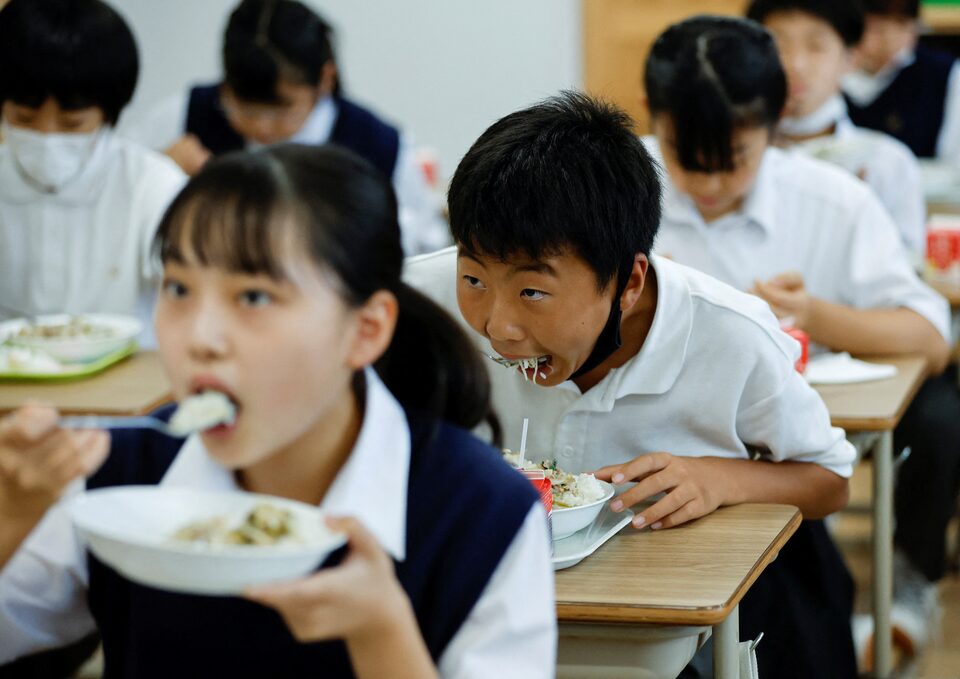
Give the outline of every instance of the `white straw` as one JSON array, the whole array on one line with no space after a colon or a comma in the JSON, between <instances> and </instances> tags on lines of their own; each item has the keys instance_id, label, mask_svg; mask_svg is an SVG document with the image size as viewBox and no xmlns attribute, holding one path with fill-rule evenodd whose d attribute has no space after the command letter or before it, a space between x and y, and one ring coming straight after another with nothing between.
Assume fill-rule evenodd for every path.
<instances>
[{"instance_id":1,"label":"white straw","mask_svg":"<svg viewBox=\"0 0 960 679\"><path fill-rule=\"evenodd\" d=\"M525 452L527 435L529 422L529 418L524 418L523 423L519 453L518 468L522 470L524 468Z\"/></svg>"}]
</instances>

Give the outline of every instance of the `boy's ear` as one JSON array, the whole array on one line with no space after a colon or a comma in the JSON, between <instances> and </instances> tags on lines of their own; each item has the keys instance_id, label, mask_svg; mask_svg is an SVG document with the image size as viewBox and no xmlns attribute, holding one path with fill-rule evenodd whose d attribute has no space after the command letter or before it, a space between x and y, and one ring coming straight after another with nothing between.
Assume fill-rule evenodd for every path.
<instances>
[{"instance_id":1,"label":"boy's ear","mask_svg":"<svg viewBox=\"0 0 960 679\"><path fill-rule=\"evenodd\" d=\"M638 103L642 111L646 113L649 117L650 112L649 109L649 99L645 91L641 90L640 94L638 96Z\"/></svg>"},{"instance_id":2,"label":"boy's ear","mask_svg":"<svg viewBox=\"0 0 960 679\"><path fill-rule=\"evenodd\" d=\"M355 332L348 352L347 361L349 367L354 370L358 370L374 363L386 352L392 340L399 312L398 301L393 294L385 290L378 290L355 313Z\"/></svg>"},{"instance_id":3,"label":"boy's ear","mask_svg":"<svg viewBox=\"0 0 960 679\"><path fill-rule=\"evenodd\" d=\"M320 79L318 86L321 96L326 96L333 93L336 83L338 77L336 63L332 60L327 60L321 68Z\"/></svg>"},{"instance_id":4,"label":"boy's ear","mask_svg":"<svg viewBox=\"0 0 960 679\"><path fill-rule=\"evenodd\" d=\"M620 309L625 312L640 300L645 283L647 273L649 269L649 260L647 256L643 254L637 254L635 258L629 279L620 299Z\"/></svg>"}]
</instances>

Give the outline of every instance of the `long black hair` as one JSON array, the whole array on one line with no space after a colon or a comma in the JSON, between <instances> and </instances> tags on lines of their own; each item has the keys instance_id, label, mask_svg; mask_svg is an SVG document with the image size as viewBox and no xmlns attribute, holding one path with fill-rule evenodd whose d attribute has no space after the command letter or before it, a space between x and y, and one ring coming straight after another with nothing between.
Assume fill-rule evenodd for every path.
<instances>
[{"instance_id":1,"label":"long black hair","mask_svg":"<svg viewBox=\"0 0 960 679\"><path fill-rule=\"evenodd\" d=\"M275 103L278 80L283 79L299 85L317 86L325 63L336 63L333 30L325 20L303 3L292 0L243 0L230 15L223 40L223 61L225 82L241 100ZM341 92L339 70L334 85L334 94Z\"/></svg>"},{"instance_id":2,"label":"long black hair","mask_svg":"<svg viewBox=\"0 0 960 679\"><path fill-rule=\"evenodd\" d=\"M282 281L286 274L283 258L289 251L290 235L303 242L310 259L333 278L338 294L350 307L359 307L380 290L390 291L398 299L399 315L392 343L375 367L389 389L409 412L471 428L487 420L497 438L499 430L491 409L489 380L479 352L445 311L401 281L403 258L396 200L392 185L369 162L339 147L286 144L254 151L227 154L210 161L186 186L167 209L157 233L155 247L162 261L184 261L187 251L200 263L243 273L267 275Z\"/></svg>"}]
</instances>

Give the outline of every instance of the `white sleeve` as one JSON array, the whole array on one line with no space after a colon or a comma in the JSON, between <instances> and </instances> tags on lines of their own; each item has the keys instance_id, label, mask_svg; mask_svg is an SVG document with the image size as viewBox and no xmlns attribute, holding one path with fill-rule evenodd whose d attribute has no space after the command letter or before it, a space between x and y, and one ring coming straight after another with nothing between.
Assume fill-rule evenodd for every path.
<instances>
[{"instance_id":1,"label":"white sleeve","mask_svg":"<svg viewBox=\"0 0 960 679\"><path fill-rule=\"evenodd\" d=\"M908 254L890 217L874 195L866 194L855 212L854 223L848 244L847 267L839 273L837 289L842 298L842 302L859 309L908 308L925 318L947 341L951 341L949 306L945 299L920 280L912 265Z\"/></svg>"},{"instance_id":2,"label":"white sleeve","mask_svg":"<svg viewBox=\"0 0 960 679\"><path fill-rule=\"evenodd\" d=\"M121 119L118 128L118 133L122 136L154 150L162 152L185 134L189 95L186 91L162 99L153 105L141 116L131 119L125 117Z\"/></svg>"},{"instance_id":3,"label":"white sleeve","mask_svg":"<svg viewBox=\"0 0 960 679\"><path fill-rule=\"evenodd\" d=\"M911 257L911 264L918 264L923 261L926 250L926 208L919 163L909 148L890 137L887 141L891 142L876 150L883 153L885 163L875 170L879 176L867 178L868 182L877 190L878 196L889 212Z\"/></svg>"},{"instance_id":4,"label":"white sleeve","mask_svg":"<svg viewBox=\"0 0 960 679\"><path fill-rule=\"evenodd\" d=\"M937 158L955 165L960 165L960 59L954 63L949 75L943 119L938 137L936 151Z\"/></svg>"},{"instance_id":5,"label":"white sleeve","mask_svg":"<svg viewBox=\"0 0 960 679\"><path fill-rule=\"evenodd\" d=\"M95 630L95 624L86 603L87 576L85 551L76 535L66 507L69 498L83 489L83 481L77 481L58 504L51 509L0 573L0 666L22 656L77 641Z\"/></svg>"},{"instance_id":6,"label":"white sleeve","mask_svg":"<svg viewBox=\"0 0 960 679\"><path fill-rule=\"evenodd\" d=\"M405 135L401 135L397 159L393 176L393 183L397 196L404 252L407 256L436 251L452 243L448 224L443 214L442 197L431 189L417 160L411 143Z\"/></svg>"},{"instance_id":7,"label":"white sleeve","mask_svg":"<svg viewBox=\"0 0 960 679\"><path fill-rule=\"evenodd\" d=\"M440 658L439 671L443 679L547 679L555 676L557 644L557 627L553 571L550 559L551 548L542 505L538 502L531 510L497 568L479 600Z\"/></svg>"},{"instance_id":8,"label":"white sleeve","mask_svg":"<svg viewBox=\"0 0 960 679\"><path fill-rule=\"evenodd\" d=\"M161 271L160 264L153 250L153 241L161 220L167 208L186 183L187 177L179 167L168 157L150 151L150 156L144 159L142 167L143 176L137 178L137 195L132 198L136 201L134 217L138 220L141 240L141 286L144 292L153 293Z\"/></svg>"}]
</instances>

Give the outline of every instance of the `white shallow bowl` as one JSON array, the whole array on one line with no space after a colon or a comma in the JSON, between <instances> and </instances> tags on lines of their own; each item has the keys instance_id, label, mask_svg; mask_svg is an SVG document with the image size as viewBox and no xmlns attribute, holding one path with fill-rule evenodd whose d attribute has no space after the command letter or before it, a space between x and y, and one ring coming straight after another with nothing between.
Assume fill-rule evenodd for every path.
<instances>
[{"instance_id":1,"label":"white shallow bowl","mask_svg":"<svg viewBox=\"0 0 960 679\"><path fill-rule=\"evenodd\" d=\"M613 497L615 490L614 486L608 482L597 480L605 489L604 496L593 502L576 507L564 508L554 508L551 515L552 531L554 540L562 539L590 525L597 517L605 504Z\"/></svg>"},{"instance_id":2,"label":"white shallow bowl","mask_svg":"<svg viewBox=\"0 0 960 679\"><path fill-rule=\"evenodd\" d=\"M277 497L239 492L218 492L151 486L125 486L90 491L78 497L70 507L74 523L94 555L133 581L158 588L185 593L216 595L236 595L249 585L295 578L310 573L333 551L345 543L346 536L328 530L318 508L298 502ZM299 543L267 546L209 545L176 541L171 536L186 524L219 516L241 520L256 504L264 503L293 512Z\"/></svg>"},{"instance_id":3,"label":"white shallow bowl","mask_svg":"<svg viewBox=\"0 0 960 679\"><path fill-rule=\"evenodd\" d=\"M69 363L79 363L92 361L125 347L142 332L142 324L136 317L106 314L82 314L74 317L93 326L101 326L111 329L110 337L92 338L77 337L73 338L40 338L18 337L17 333L23 328L32 324L26 319L17 319L0 324L0 341L6 340L10 345L24 347L44 352L59 361ZM32 325L60 325L68 323L72 317L66 314L40 316L34 319Z\"/></svg>"}]
</instances>

